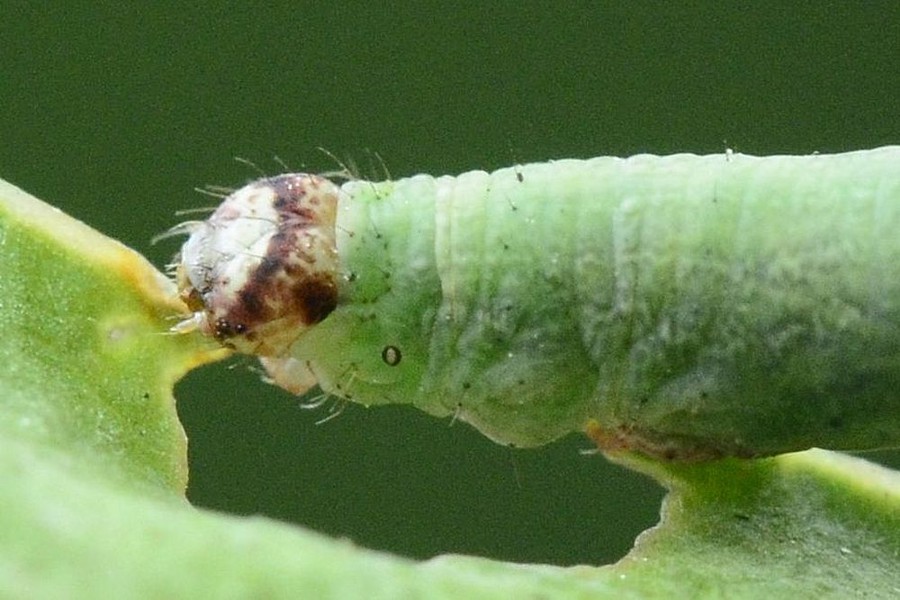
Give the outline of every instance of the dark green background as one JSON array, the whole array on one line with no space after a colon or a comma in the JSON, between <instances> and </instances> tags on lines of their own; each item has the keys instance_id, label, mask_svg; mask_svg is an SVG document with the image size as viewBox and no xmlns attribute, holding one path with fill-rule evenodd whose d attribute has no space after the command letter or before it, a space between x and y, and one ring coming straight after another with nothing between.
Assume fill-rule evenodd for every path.
<instances>
[{"instance_id":1,"label":"dark green background","mask_svg":"<svg viewBox=\"0 0 900 600\"><path fill-rule=\"evenodd\" d=\"M553 158L648 152L722 152L726 146L756 154L842 151L900 143L900 2L644 3L542 4L519 1L455 8L449 3L405 3L382 9L322 2L281 5L157 3L120 7L55 3L58 9L3 3L0 42L0 175L147 254L161 267L178 247L175 241L151 247L148 240L178 221L175 210L210 204L194 186L242 184L257 173L232 158L243 157L274 174L278 156L295 170L335 168L317 147L357 160L364 173L379 173L371 154L377 151L393 176L450 173ZM366 410L352 406L326 425L313 424L326 413L299 410L298 401L259 382L248 361L236 360L234 370L218 364L191 375L178 389L180 412L190 437L191 499L197 504L244 514L265 514L413 557L460 551L526 561L603 563L624 554L636 533L656 521L661 489L597 456L579 455L589 444L576 436L542 450L514 451L494 445L466 428L400 408Z\"/></svg>"}]
</instances>

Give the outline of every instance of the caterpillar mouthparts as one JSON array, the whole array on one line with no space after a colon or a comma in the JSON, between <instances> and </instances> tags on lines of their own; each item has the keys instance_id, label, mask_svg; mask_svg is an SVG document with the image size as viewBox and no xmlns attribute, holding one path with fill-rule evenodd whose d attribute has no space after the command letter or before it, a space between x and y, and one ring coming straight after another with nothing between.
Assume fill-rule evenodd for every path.
<instances>
[{"instance_id":1,"label":"caterpillar mouthparts","mask_svg":"<svg viewBox=\"0 0 900 600\"><path fill-rule=\"evenodd\" d=\"M174 330L181 332L197 329L239 352L264 356L282 356L304 330L325 318L337 305L338 259L335 238L335 223L339 188L328 179L310 174L285 174L255 181L230 194L207 220L183 224L178 228L190 234L177 259L176 279L179 295L194 315L175 326Z\"/></svg>"}]
</instances>

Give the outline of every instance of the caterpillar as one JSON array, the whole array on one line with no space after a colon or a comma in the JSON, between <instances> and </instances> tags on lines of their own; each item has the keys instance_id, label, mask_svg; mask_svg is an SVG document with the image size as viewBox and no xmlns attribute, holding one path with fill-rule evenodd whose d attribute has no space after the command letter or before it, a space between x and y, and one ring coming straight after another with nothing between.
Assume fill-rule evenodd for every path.
<instances>
[{"instance_id":1,"label":"caterpillar","mask_svg":"<svg viewBox=\"0 0 900 600\"><path fill-rule=\"evenodd\" d=\"M298 395L316 383L328 394L365 405L408 403L437 416L456 416L500 443L524 447L543 444L573 431L586 431L604 451L630 450L673 461L765 456L813 447L860 450L900 446L900 146L828 155L754 157L741 154L610 157L555 161L441 177L423 175L383 182L352 180L339 184L321 176L300 173L264 178L230 194L208 220L181 226L190 235L181 250L176 276L180 293L193 314L178 326L179 331L198 330L241 352L258 355L274 383Z\"/></svg>"}]
</instances>

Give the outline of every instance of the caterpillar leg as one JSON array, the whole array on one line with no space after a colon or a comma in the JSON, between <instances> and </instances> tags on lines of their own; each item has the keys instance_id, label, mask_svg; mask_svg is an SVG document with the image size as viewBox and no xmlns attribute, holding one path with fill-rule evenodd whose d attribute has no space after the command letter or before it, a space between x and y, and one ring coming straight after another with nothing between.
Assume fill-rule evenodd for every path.
<instances>
[{"instance_id":1,"label":"caterpillar leg","mask_svg":"<svg viewBox=\"0 0 900 600\"><path fill-rule=\"evenodd\" d=\"M292 357L260 357L260 361L266 372L268 382L278 386L295 395L301 395L316 385L318 380L306 362Z\"/></svg>"}]
</instances>

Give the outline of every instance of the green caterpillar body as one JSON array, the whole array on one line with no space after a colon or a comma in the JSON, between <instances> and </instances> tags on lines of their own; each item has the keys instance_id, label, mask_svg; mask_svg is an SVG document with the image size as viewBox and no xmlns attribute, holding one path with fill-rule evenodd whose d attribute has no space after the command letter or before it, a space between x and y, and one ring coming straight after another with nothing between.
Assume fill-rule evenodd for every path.
<instances>
[{"instance_id":1,"label":"green caterpillar body","mask_svg":"<svg viewBox=\"0 0 900 600\"><path fill-rule=\"evenodd\" d=\"M870 449L900 444L900 146L835 155L754 157L736 154L653 156L558 161L450 177L421 176L379 183L352 181L341 186L337 202L335 303L326 316L302 331L284 352L265 359L276 381L291 389L293 377L306 369L326 392L362 404L409 403L436 415L455 415L501 443L522 446L540 445L571 431L586 430L606 449L626 448L673 459L768 455L818 446L839 449Z\"/></svg>"}]
</instances>

